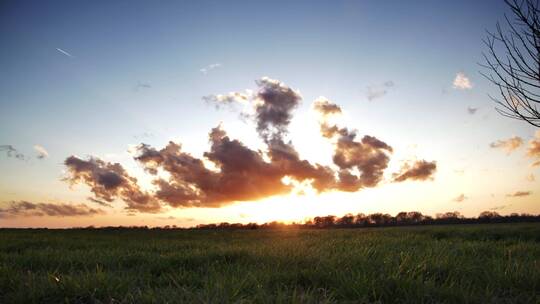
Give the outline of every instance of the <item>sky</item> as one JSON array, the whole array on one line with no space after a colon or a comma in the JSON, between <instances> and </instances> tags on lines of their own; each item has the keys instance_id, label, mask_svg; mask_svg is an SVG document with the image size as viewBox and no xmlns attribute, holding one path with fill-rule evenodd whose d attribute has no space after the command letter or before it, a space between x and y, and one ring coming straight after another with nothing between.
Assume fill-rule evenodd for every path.
<instances>
[{"instance_id":1,"label":"sky","mask_svg":"<svg viewBox=\"0 0 540 304\"><path fill-rule=\"evenodd\" d=\"M471 217L489 209L501 213L540 213L540 155L528 152L540 139L535 127L500 116L488 94L497 96L497 89L480 75L485 34L508 13L503 1L478 1L163 1L158 4L146 1L4 1L0 6L0 227L53 227L139 225L157 226L174 225L186 227L204 223L235 222L300 221L317 215L415 211L431 215L454 210Z\"/></svg>"}]
</instances>

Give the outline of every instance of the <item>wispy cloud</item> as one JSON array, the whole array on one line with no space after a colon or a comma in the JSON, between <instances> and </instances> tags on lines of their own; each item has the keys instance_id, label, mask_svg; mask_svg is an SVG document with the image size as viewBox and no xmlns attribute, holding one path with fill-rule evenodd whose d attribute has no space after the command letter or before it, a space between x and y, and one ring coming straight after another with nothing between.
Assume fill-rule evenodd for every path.
<instances>
[{"instance_id":1,"label":"wispy cloud","mask_svg":"<svg viewBox=\"0 0 540 304\"><path fill-rule=\"evenodd\" d=\"M101 200L96 199L92 197L88 197L87 199L92 202L104 207L111 207L113 206L109 203Z\"/></svg>"},{"instance_id":2,"label":"wispy cloud","mask_svg":"<svg viewBox=\"0 0 540 304\"><path fill-rule=\"evenodd\" d=\"M35 216L56 216L60 217L75 216L89 216L102 214L106 213L103 210L91 208L83 204L73 205L75 204L64 204L42 203L35 203L27 201L13 201L9 203L8 207L0 209L0 218L24 217Z\"/></svg>"},{"instance_id":3,"label":"wispy cloud","mask_svg":"<svg viewBox=\"0 0 540 304\"><path fill-rule=\"evenodd\" d=\"M42 146L38 144L37 144L35 145L34 146L34 150L36 151L38 155L36 157L39 159L44 159L48 157L49 155L48 151Z\"/></svg>"},{"instance_id":4,"label":"wispy cloud","mask_svg":"<svg viewBox=\"0 0 540 304\"><path fill-rule=\"evenodd\" d=\"M222 64L218 63L214 63L200 69L200 72L204 74L206 74L211 71L218 68L222 67Z\"/></svg>"},{"instance_id":5,"label":"wispy cloud","mask_svg":"<svg viewBox=\"0 0 540 304\"><path fill-rule=\"evenodd\" d=\"M495 206L489 209L489 210L494 211L501 210L511 206L511 204L507 205L503 205Z\"/></svg>"},{"instance_id":6,"label":"wispy cloud","mask_svg":"<svg viewBox=\"0 0 540 304\"><path fill-rule=\"evenodd\" d=\"M0 151L5 151L8 158L9 157L13 157L20 160L26 160L26 159L25 155L21 153L15 148L11 145L0 145Z\"/></svg>"},{"instance_id":7,"label":"wispy cloud","mask_svg":"<svg viewBox=\"0 0 540 304\"><path fill-rule=\"evenodd\" d=\"M388 93L390 89L394 87L395 85L393 81L387 81L381 84L372 85L367 87L366 98L370 101L380 98L384 96Z\"/></svg>"},{"instance_id":8,"label":"wispy cloud","mask_svg":"<svg viewBox=\"0 0 540 304\"><path fill-rule=\"evenodd\" d=\"M453 88L456 89L464 90L468 90L472 89L473 86L471 81L470 80L464 73L460 72L458 73L457 73L455 78L453 82Z\"/></svg>"},{"instance_id":9,"label":"wispy cloud","mask_svg":"<svg viewBox=\"0 0 540 304\"><path fill-rule=\"evenodd\" d=\"M68 52L60 48L56 48L57 51L71 58L75 57L74 56Z\"/></svg>"},{"instance_id":10,"label":"wispy cloud","mask_svg":"<svg viewBox=\"0 0 540 304\"><path fill-rule=\"evenodd\" d=\"M507 194L506 196L509 197L522 197L531 195L533 193L530 191L517 191L511 194Z\"/></svg>"},{"instance_id":11,"label":"wispy cloud","mask_svg":"<svg viewBox=\"0 0 540 304\"><path fill-rule=\"evenodd\" d=\"M144 89L148 89L152 88L151 84L147 83L139 82L134 86L134 90L137 91Z\"/></svg>"},{"instance_id":12,"label":"wispy cloud","mask_svg":"<svg viewBox=\"0 0 540 304\"><path fill-rule=\"evenodd\" d=\"M523 145L524 142L522 138L518 136L514 136L505 140L498 140L489 144L490 148L499 148L504 150L509 154Z\"/></svg>"}]
</instances>

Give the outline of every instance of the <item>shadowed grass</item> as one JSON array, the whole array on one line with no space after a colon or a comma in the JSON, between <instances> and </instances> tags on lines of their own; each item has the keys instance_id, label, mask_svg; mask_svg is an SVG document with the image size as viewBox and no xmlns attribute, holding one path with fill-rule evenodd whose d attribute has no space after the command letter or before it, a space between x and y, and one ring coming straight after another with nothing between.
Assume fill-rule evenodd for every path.
<instances>
[{"instance_id":1,"label":"shadowed grass","mask_svg":"<svg viewBox=\"0 0 540 304\"><path fill-rule=\"evenodd\" d=\"M540 299L540 224L498 224L494 225L407 227L368 229L213 231L149 230L0 230L0 303L42 303L46 302L89 303L252 303L334 303L338 302L379 303L397 302L402 303L538 303Z\"/></svg>"}]
</instances>

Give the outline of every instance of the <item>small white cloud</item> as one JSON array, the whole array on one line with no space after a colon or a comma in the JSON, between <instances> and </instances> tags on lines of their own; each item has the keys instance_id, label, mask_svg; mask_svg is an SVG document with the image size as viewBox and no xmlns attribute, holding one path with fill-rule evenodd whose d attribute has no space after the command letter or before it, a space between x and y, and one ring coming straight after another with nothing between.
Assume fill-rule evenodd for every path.
<instances>
[{"instance_id":1,"label":"small white cloud","mask_svg":"<svg viewBox=\"0 0 540 304\"><path fill-rule=\"evenodd\" d=\"M200 72L204 74L206 74L210 71L221 67L222 65L219 63L214 63L200 69Z\"/></svg>"},{"instance_id":2,"label":"small white cloud","mask_svg":"<svg viewBox=\"0 0 540 304\"><path fill-rule=\"evenodd\" d=\"M36 151L38 155L36 157L39 159L43 159L48 157L49 155L48 151L42 146L37 144L35 145L34 146L34 150Z\"/></svg>"},{"instance_id":3,"label":"small white cloud","mask_svg":"<svg viewBox=\"0 0 540 304\"><path fill-rule=\"evenodd\" d=\"M458 72L453 82L453 88L456 89L464 90L468 90L472 89L473 86L470 80L464 73L460 72Z\"/></svg>"}]
</instances>

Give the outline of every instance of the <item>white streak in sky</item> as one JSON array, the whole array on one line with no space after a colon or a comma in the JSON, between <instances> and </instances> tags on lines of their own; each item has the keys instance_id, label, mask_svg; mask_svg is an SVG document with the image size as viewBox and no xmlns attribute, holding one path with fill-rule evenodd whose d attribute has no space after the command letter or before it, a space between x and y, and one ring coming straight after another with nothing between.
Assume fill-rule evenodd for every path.
<instances>
[{"instance_id":1,"label":"white streak in sky","mask_svg":"<svg viewBox=\"0 0 540 304\"><path fill-rule=\"evenodd\" d=\"M59 48L56 48L56 50L65 55L71 58L75 57L74 56L70 54L70 53Z\"/></svg>"}]
</instances>

